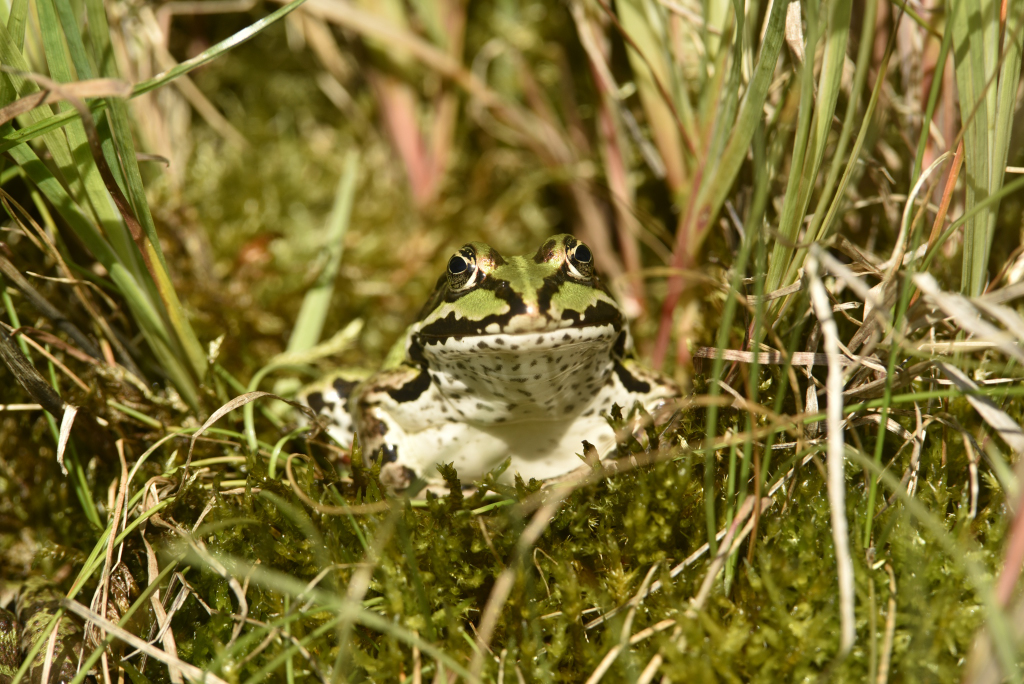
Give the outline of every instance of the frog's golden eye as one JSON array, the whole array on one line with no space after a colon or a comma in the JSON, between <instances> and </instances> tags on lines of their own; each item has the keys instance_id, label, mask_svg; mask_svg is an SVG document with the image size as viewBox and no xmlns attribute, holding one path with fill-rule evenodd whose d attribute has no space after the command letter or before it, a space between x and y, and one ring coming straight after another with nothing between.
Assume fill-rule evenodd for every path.
<instances>
[{"instance_id":1,"label":"frog's golden eye","mask_svg":"<svg viewBox=\"0 0 1024 684\"><path fill-rule=\"evenodd\" d=\"M591 250L583 242L577 242L568 248L567 253L568 257L567 262L568 269L571 275L584 280L592 278L594 274L593 256Z\"/></svg>"},{"instance_id":2,"label":"frog's golden eye","mask_svg":"<svg viewBox=\"0 0 1024 684\"><path fill-rule=\"evenodd\" d=\"M447 268L447 278L449 286L453 291L457 291L469 288L475 283L477 272L477 268L475 260L475 255L471 252L466 250L462 250L452 256L449 260Z\"/></svg>"}]
</instances>

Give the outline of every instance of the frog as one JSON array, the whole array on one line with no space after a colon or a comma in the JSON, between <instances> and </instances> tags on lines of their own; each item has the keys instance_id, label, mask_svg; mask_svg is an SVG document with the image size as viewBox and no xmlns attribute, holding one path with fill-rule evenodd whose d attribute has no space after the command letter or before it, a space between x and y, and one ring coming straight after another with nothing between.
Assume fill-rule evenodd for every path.
<instances>
[{"instance_id":1,"label":"frog","mask_svg":"<svg viewBox=\"0 0 1024 684\"><path fill-rule=\"evenodd\" d=\"M380 481L389 491L402 492L418 478L429 483L439 481L438 464L452 464L462 481L480 479L509 461L500 478L545 481L560 478L587 466L586 455L595 453L602 459L615 458L617 439L608 419L615 406L627 412L638 406L652 416L669 415L681 390L673 380L638 363L626 316L595 267L593 250L570 234L548 237L535 253L506 257L484 242L469 242L453 253L416 320L394 346L381 369L362 380L330 375L305 391L301 400L326 420L328 435L348 448L356 435L364 453L380 457Z\"/></svg>"}]
</instances>

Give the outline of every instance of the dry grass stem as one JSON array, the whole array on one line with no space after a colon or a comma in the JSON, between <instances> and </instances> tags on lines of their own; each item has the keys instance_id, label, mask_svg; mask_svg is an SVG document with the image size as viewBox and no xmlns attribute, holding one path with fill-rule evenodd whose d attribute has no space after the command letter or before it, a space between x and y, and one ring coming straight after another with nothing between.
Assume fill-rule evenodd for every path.
<instances>
[{"instance_id":1,"label":"dry grass stem","mask_svg":"<svg viewBox=\"0 0 1024 684\"><path fill-rule=\"evenodd\" d=\"M60 466L63 475L67 476L68 472L64 462L64 457L70 434L78 409L70 404L65 404L61 421L57 449L57 461Z\"/></svg>"},{"instance_id":2,"label":"dry grass stem","mask_svg":"<svg viewBox=\"0 0 1024 684\"><path fill-rule=\"evenodd\" d=\"M889 597L887 606L886 623L877 676L877 684L887 684L889 676L896 626L897 601L896 590L896 579L891 565L887 562L884 566L889 579Z\"/></svg>"},{"instance_id":3,"label":"dry grass stem","mask_svg":"<svg viewBox=\"0 0 1024 684\"><path fill-rule=\"evenodd\" d=\"M587 679L585 684L596 684L601 681L621 652L626 648L637 644L653 635L676 625L677 621L673 619L669 619L660 622L633 635L623 642L612 647Z\"/></svg>"},{"instance_id":4,"label":"dry grass stem","mask_svg":"<svg viewBox=\"0 0 1024 684\"><path fill-rule=\"evenodd\" d=\"M702 609L710 594L719 573L724 566L726 559L738 549L738 545L753 528L753 518L738 536L737 531L753 511L755 503L753 497L746 499L739 508L720 545L719 551L709 564L706 575L696 596L692 599L687 609L687 615L694 616ZM771 499L767 497L761 503L761 511L764 512L772 503Z\"/></svg>"},{"instance_id":5,"label":"dry grass stem","mask_svg":"<svg viewBox=\"0 0 1024 684\"><path fill-rule=\"evenodd\" d=\"M149 656L166 664L179 669L186 677L196 682L209 682L213 684L228 684L225 680L179 659L153 646L124 629L119 627L86 607L74 601L65 599L61 604L65 609L83 619L88 620L108 634L114 636Z\"/></svg>"},{"instance_id":6,"label":"dry grass stem","mask_svg":"<svg viewBox=\"0 0 1024 684\"><path fill-rule=\"evenodd\" d=\"M20 335L19 337L24 340L36 351L41 354L85 393L90 393L91 389L78 375L73 372L61 361L49 351L39 344L28 335ZM17 331L3 323L0 324L13 338Z\"/></svg>"},{"instance_id":7,"label":"dry grass stem","mask_svg":"<svg viewBox=\"0 0 1024 684\"><path fill-rule=\"evenodd\" d=\"M855 641L854 586L853 564L849 548L849 538L845 504L845 471L843 417L843 373L838 363L829 363L827 389L828 406L827 411L828 443L827 457L828 469L828 492L830 505L832 534L838 567L839 599L841 624L840 657L845 657L851 650ZM822 331L826 353L837 356L839 351L838 332L824 286L820 280L818 255L821 250L812 245L805 267L809 280L809 287L812 303Z\"/></svg>"}]
</instances>

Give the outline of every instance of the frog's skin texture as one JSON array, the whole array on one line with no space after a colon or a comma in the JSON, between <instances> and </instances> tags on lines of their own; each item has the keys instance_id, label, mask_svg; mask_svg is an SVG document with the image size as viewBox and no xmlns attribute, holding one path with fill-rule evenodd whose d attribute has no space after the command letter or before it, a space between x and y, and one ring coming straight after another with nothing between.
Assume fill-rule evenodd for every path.
<instances>
[{"instance_id":1,"label":"frog's skin texture","mask_svg":"<svg viewBox=\"0 0 1024 684\"><path fill-rule=\"evenodd\" d=\"M87 653L98 648L102 634L93 633L86 637L83 625L77 616L65 615L59 619L55 635L51 624L66 594L42 575L33 575L22 583L7 582L6 589L14 588L17 599L12 610L0 606L0 684L9 684L31 650L41 640L45 640L49 648L41 648L27 668L23 682L44 682L44 672L49 671L48 683L67 684L75 678L83 660L83 649ZM139 589L127 567L119 562L111 572L105 616L116 623L128 610L139 593ZM84 678L85 684L96 684L97 674L94 668ZM121 648L115 644L110 652L116 663L120 658Z\"/></svg>"},{"instance_id":2,"label":"frog's skin texture","mask_svg":"<svg viewBox=\"0 0 1024 684\"><path fill-rule=\"evenodd\" d=\"M593 443L602 457L613 454L616 436L604 417L615 403L626 411L638 402L652 413L680 394L675 383L637 365L631 358L631 340L624 315L594 270L591 250L568 234L548 239L533 255L504 257L486 244L473 242L455 252L431 297L384 369L359 384L343 379L328 379L304 398L313 409L329 417L329 433L343 444L351 444L353 426L367 454L384 454L380 481L394 491L406 488L417 476L429 481L439 480L436 464L452 461L463 481L476 480L511 456L506 478L517 472L525 479L558 477L582 466L583 439Z\"/></svg>"},{"instance_id":3,"label":"frog's skin texture","mask_svg":"<svg viewBox=\"0 0 1024 684\"><path fill-rule=\"evenodd\" d=\"M6 609L0 608L0 684L9 684L19 668L21 662L19 650L20 626L15 615Z\"/></svg>"}]
</instances>

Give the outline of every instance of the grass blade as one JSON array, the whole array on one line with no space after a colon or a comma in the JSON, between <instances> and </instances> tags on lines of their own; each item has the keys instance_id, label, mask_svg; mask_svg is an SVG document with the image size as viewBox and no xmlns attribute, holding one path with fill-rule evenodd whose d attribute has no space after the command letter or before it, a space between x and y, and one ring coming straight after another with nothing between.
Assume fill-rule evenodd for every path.
<instances>
[{"instance_id":1,"label":"grass blade","mask_svg":"<svg viewBox=\"0 0 1024 684\"><path fill-rule=\"evenodd\" d=\"M707 211L707 220L709 224L717 214L731 190L733 183L746 156L755 132L762 121L764 105L775 71L784 38L786 2L773 2L765 33L753 75L741 102L739 112L724 150L719 158L710 160L713 165L709 174L710 178L702 188L698 201Z\"/></svg>"},{"instance_id":2,"label":"grass blade","mask_svg":"<svg viewBox=\"0 0 1024 684\"><path fill-rule=\"evenodd\" d=\"M274 12L208 49L195 57L179 64L175 67L135 86L131 97L135 97L149 92L168 83L175 78L191 71L219 57L231 49L251 39L303 4L307 0L293 0ZM40 121L36 121L19 129L0 136L0 153L5 152L16 144L28 141L66 125L78 117L77 112L67 111ZM102 102L91 105L94 116L104 109L107 105ZM6 63L5 54L0 51L0 63Z\"/></svg>"},{"instance_id":3,"label":"grass blade","mask_svg":"<svg viewBox=\"0 0 1024 684\"><path fill-rule=\"evenodd\" d=\"M665 51L667 42L664 38L665 28L661 21L656 26L651 22L660 16L653 8L653 3L647 3L642 0L626 0L617 3L616 10L623 29L630 36L627 51L639 95L650 126L651 132L664 163L667 181L672 190L678 192L686 178L685 164L682 153L684 149L676 116L677 107L673 108L665 100L657 84L672 84L679 80L674 77L672 64ZM697 139L688 128L688 133L691 140Z\"/></svg>"},{"instance_id":4,"label":"grass blade","mask_svg":"<svg viewBox=\"0 0 1024 684\"><path fill-rule=\"evenodd\" d=\"M983 100L986 77L983 53L986 49L981 26L983 22L980 3L962 2L956 15L952 16L949 30L953 31L955 71L962 112L971 114L964 124L966 184L966 201L968 209L985 198L988 174L988 142L985 133L988 115L988 104ZM969 219L965 226L961 291L970 296L980 295L981 287L977 271L983 256L975 254L986 240L977 234L983 229L984 215ZM965 55L967 59L956 59L956 55ZM986 4L991 9L994 3L989 0Z\"/></svg>"},{"instance_id":5,"label":"grass blade","mask_svg":"<svg viewBox=\"0 0 1024 684\"><path fill-rule=\"evenodd\" d=\"M796 223L788 233L780 221L779 230L794 242L802 225L817 179L827 145L840 89L850 27L852 2L843 0L831 5L826 29L827 34L817 90L814 118L812 122L813 135L808 143L808 153L804 160L805 167L801 176L797 211L794 217ZM805 258L806 249L796 249L780 240L776 245L771 262L767 287L768 292L796 281L796 275ZM824 218L825 200L838 174L839 161L843 159L844 146L837 149L815 216ZM848 141L854 118L852 108L847 114L843 127L844 141ZM807 235L815 236L816 226L813 219ZM775 282L771 276L773 272L785 275ZM865 69L862 78L867 74Z\"/></svg>"},{"instance_id":6,"label":"grass blade","mask_svg":"<svg viewBox=\"0 0 1024 684\"><path fill-rule=\"evenodd\" d=\"M286 350L291 353L304 351L311 348L319 342L329 308L344 247L344 241L349 225L359 166L358 152L350 151L347 155L335 199L335 203L328 221L324 245L328 254L327 260L315 283L305 295Z\"/></svg>"}]
</instances>

